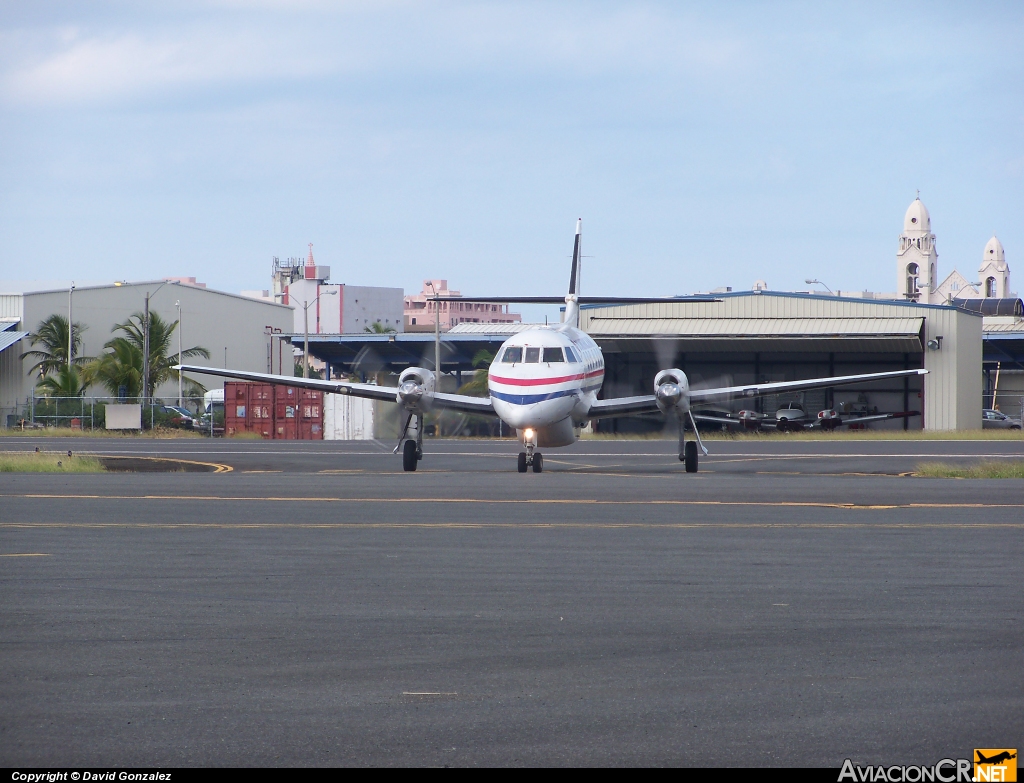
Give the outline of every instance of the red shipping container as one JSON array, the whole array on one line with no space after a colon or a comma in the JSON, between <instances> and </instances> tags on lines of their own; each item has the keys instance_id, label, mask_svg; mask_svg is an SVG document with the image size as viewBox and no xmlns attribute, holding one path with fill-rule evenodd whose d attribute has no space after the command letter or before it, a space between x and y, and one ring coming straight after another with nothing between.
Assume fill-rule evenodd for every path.
<instances>
[{"instance_id":1,"label":"red shipping container","mask_svg":"<svg viewBox=\"0 0 1024 783\"><path fill-rule=\"evenodd\" d=\"M323 392L271 384L228 381L225 385L225 435L230 436L246 432L257 433L267 439L292 439L315 440L323 439Z\"/></svg>"}]
</instances>

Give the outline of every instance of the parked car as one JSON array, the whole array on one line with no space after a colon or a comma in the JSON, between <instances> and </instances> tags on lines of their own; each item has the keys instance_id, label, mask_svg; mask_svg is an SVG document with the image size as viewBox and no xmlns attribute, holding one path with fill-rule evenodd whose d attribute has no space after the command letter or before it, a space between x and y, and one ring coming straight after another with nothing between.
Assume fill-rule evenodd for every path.
<instances>
[{"instance_id":1,"label":"parked car","mask_svg":"<svg viewBox=\"0 0 1024 783\"><path fill-rule=\"evenodd\" d=\"M162 406L157 410L162 416L166 417L165 422L167 426L186 428L190 429L195 427L195 420L190 412L185 407L171 406Z\"/></svg>"},{"instance_id":2,"label":"parked car","mask_svg":"<svg viewBox=\"0 0 1024 783\"><path fill-rule=\"evenodd\" d=\"M983 429L999 429L1022 430L1022 425L1021 421L1012 419L998 410L983 409Z\"/></svg>"}]
</instances>

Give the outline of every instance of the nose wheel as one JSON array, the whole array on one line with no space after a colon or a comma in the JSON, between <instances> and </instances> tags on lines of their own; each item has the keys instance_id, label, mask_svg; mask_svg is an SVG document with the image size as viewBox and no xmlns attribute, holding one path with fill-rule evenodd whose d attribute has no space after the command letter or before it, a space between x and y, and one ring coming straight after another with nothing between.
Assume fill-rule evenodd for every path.
<instances>
[{"instance_id":1,"label":"nose wheel","mask_svg":"<svg viewBox=\"0 0 1024 783\"><path fill-rule=\"evenodd\" d=\"M537 452L527 453L529 452L520 452L518 456L517 469L519 473L526 473L532 467L533 473L539 473L543 472L543 457L541 453Z\"/></svg>"}]
</instances>

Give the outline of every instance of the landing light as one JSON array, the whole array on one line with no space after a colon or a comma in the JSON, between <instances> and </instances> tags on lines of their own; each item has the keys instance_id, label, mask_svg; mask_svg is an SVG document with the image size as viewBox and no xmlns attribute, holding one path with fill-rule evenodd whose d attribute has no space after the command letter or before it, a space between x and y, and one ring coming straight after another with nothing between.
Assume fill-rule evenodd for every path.
<instances>
[{"instance_id":1,"label":"landing light","mask_svg":"<svg viewBox=\"0 0 1024 783\"><path fill-rule=\"evenodd\" d=\"M524 436L527 440L531 440L534 435L534 431L530 428L528 428L524 430Z\"/></svg>"}]
</instances>

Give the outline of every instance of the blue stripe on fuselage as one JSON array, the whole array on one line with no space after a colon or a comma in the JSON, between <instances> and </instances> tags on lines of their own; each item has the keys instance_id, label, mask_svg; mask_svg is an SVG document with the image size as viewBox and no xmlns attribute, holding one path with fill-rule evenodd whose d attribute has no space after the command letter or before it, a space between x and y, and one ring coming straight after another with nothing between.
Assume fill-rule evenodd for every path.
<instances>
[{"instance_id":1,"label":"blue stripe on fuselage","mask_svg":"<svg viewBox=\"0 0 1024 783\"><path fill-rule=\"evenodd\" d=\"M545 401L562 397L575 395L578 391L577 389L556 391L545 394L522 395L510 394L494 391L490 391L490 396L509 403L519 405L525 405Z\"/></svg>"}]
</instances>

